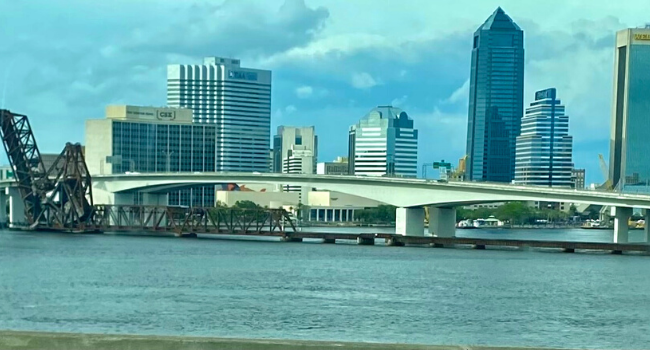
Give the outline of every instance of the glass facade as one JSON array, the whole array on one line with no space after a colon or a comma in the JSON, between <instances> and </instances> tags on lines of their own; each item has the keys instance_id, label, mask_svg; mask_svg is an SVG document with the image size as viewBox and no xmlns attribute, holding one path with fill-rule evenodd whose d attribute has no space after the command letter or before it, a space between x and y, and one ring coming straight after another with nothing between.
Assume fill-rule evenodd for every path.
<instances>
[{"instance_id":1,"label":"glass facade","mask_svg":"<svg viewBox=\"0 0 650 350\"><path fill-rule=\"evenodd\" d=\"M418 132L414 127L414 122L407 114L400 109L389 106L380 106L372 110L350 129L350 146L353 151L353 157L352 164L355 175L417 177L417 154Z\"/></svg>"},{"instance_id":2,"label":"glass facade","mask_svg":"<svg viewBox=\"0 0 650 350\"><path fill-rule=\"evenodd\" d=\"M239 60L219 57L206 57L202 65L168 65L168 105L174 107L192 108L195 123L213 124L216 128L216 171L268 172L269 166L271 99L271 71L242 68Z\"/></svg>"},{"instance_id":3,"label":"glass facade","mask_svg":"<svg viewBox=\"0 0 650 350\"><path fill-rule=\"evenodd\" d=\"M502 9L498 8L474 34L470 78L470 96L468 116L467 145L467 179L475 181L509 182L514 178L516 143L516 138L519 134L523 112L524 54L523 43L523 32Z\"/></svg>"},{"instance_id":4,"label":"glass facade","mask_svg":"<svg viewBox=\"0 0 650 350\"><path fill-rule=\"evenodd\" d=\"M647 158L650 153L650 142L648 142L648 130L650 130L650 78L650 40L640 38L649 38L650 29L629 29L617 33L615 92L614 101L614 112L612 122L612 135L610 153L610 179L614 187L625 192L631 192L650 193L650 163Z\"/></svg>"},{"instance_id":5,"label":"glass facade","mask_svg":"<svg viewBox=\"0 0 650 350\"><path fill-rule=\"evenodd\" d=\"M112 165L112 173L139 172L147 173L164 172L215 172L215 126L211 125L183 124L164 124L112 121L112 128L113 141L112 152L112 157L121 156L121 162ZM169 193L169 205L202 206L214 206L215 186L200 186ZM141 195L136 193L135 198L136 204L141 202Z\"/></svg>"},{"instance_id":6,"label":"glass facade","mask_svg":"<svg viewBox=\"0 0 650 350\"><path fill-rule=\"evenodd\" d=\"M526 110L526 114L521 123L521 134L517 137L516 152L515 182L519 184L554 187L574 187L572 176L573 167L572 156L572 137L568 134L569 124L569 117L565 115L565 108L557 98L556 89L552 88L536 92L534 101Z\"/></svg>"}]
</instances>

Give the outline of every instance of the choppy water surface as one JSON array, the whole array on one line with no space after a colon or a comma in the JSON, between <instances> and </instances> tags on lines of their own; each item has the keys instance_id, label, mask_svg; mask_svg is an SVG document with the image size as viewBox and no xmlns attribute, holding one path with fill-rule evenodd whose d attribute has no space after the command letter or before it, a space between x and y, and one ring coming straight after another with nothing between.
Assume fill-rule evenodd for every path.
<instances>
[{"instance_id":1,"label":"choppy water surface","mask_svg":"<svg viewBox=\"0 0 650 350\"><path fill-rule=\"evenodd\" d=\"M602 253L572 254L543 251L444 249L409 247L358 246L353 244L324 245L317 242L293 243L262 241L102 235L37 234L0 231L0 329L181 335L447 344L471 344L623 349L644 349L650 347L650 256L616 256ZM458 232L465 236L562 240L611 241L611 231L587 230L471 230ZM641 232L635 231L630 239L640 239Z\"/></svg>"}]
</instances>

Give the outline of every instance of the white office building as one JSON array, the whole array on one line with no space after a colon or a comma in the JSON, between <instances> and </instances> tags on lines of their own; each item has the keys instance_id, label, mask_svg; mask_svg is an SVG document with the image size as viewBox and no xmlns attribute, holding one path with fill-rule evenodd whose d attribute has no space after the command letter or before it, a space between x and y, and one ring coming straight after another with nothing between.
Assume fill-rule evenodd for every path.
<instances>
[{"instance_id":1,"label":"white office building","mask_svg":"<svg viewBox=\"0 0 650 350\"><path fill-rule=\"evenodd\" d=\"M270 145L271 71L240 67L240 60L220 57L206 57L202 65L188 65L174 64L168 66L168 105L172 107L182 107L192 109L194 123L209 124L216 125L216 171L250 171L265 172L269 171L268 158Z\"/></svg>"},{"instance_id":2,"label":"white office building","mask_svg":"<svg viewBox=\"0 0 650 350\"><path fill-rule=\"evenodd\" d=\"M348 166L348 158L339 156L332 162L323 162L317 163L317 174L324 175L349 175Z\"/></svg>"},{"instance_id":3,"label":"white office building","mask_svg":"<svg viewBox=\"0 0 650 350\"><path fill-rule=\"evenodd\" d=\"M349 167L353 170L355 175L382 176L417 177L417 153L418 133L414 126L413 120L408 117L407 113L398 108L390 106L380 106L373 109L356 124L350 127L349 138Z\"/></svg>"},{"instance_id":4,"label":"white office building","mask_svg":"<svg viewBox=\"0 0 650 350\"><path fill-rule=\"evenodd\" d=\"M273 172L292 174L315 174L318 150L318 140L313 126L304 127L279 126L273 142ZM284 190L290 192L296 192L300 191L304 193L310 189L297 186L293 186L285 185Z\"/></svg>"},{"instance_id":5,"label":"white office building","mask_svg":"<svg viewBox=\"0 0 650 350\"><path fill-rule=\"evenodd\" d=\"M572 176L573 167L572 156L572 136L568 135L569 123L569 117L565 115L565 108L555 94L557 89L552 88L536 92L535 101L530 104L521 123L521 134L517 137L515 169L515 183L526 185L532 185L554 187L572 187L574 183Z\"/></svg>"}]
</instances>

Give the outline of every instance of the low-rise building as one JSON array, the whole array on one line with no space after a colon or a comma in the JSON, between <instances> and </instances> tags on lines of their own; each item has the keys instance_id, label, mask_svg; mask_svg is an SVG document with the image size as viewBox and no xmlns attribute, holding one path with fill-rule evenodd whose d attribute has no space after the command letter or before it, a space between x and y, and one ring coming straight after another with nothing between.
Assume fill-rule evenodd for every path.
<instances>
[{"instance_id":1,"label":"low-rise building","mask_svg":"<svg viewBox=\"0 0 650 350\"><path fill-rule=\"evenodd\" d=\"M584 169L572 169L571 176L571 180L575 189L584 189L585 187L585 176L586 170Z\"/></svg>"},{"instance_id":2,"label":"low-rise building","mask_svg":"<svg viewBox=\"0 0 650 350\"><path fill-rule=\"evenodd\" d=\"M349 175L349 166L347 157L337 157L337 159L332 162L325 162L317 163L317 174L324 175Z\"/></svg>"},{"instance_id":3,"label":"low-rise building","mask_svg":"<svg viewBox=\"0 0 650 350\"><path fill-rule=\"evenodd\" d=\"M86 120L85 158L90 174L116 174L130 172L154 173L159 172L212 172L216 170L215 165L216 130L214 124L193 124L192 110L184 108L150 107L116 105L106 107L106 118ZM213 206L215 186L199 186L169 193L169 205ZM141 203L141 192L134 194L134 204Z\"/></svg>"}]
</instances>

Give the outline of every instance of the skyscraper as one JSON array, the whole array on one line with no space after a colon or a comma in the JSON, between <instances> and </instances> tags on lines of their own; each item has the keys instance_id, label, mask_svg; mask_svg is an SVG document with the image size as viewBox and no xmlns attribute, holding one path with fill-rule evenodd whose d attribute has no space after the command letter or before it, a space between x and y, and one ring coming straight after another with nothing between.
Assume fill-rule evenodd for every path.
<instances>
[{"instance_id":1,"label":"skyscraper","mask_svg":"<svg viewBox=\"0 0 650 350\"><path fill-rule=\"evenodd\" d=\"M318 140L313 126L307 127L301 127L279 126L274 137L273 162L273 172L292 174L315 174L317 161L318 147ZM283 188L288 192L296 192L301 190L301 186L291 186L287 185ZM308 188L305 188L300 198L305 198Z\"/></svg>"},{"instance_id":2,"label":"skyscraper","mask_svg":"<svg viewBox=\"0 0 650 350\"><path fill-rule=\"evenodd\" d=\"M609 179L614 187L626 192L650 192L650 162L648 161L650 153L650 142L648 142L648 132L650 125L650 25L645 28L628 29L617 32L616 41L614 88L614 96L610 144L610 170Z\"/></svg>"},{"instance_id":3,"label":"skyscraper","mask_svg":"<svg viewBox=\"0 0 650 350\"><path fill-rule=\"evenodd\" d=\"M565 108L557 97L556 88L551 88L536 92L535 99L526 110L526 114L521 123L521 132L516 141L516 151L515 182L519 184L555 187L573 187L572 174L573 167L572 156L572 136L568 135L569 117L565 115Z\"/></svg>"},{"instance_id":4,"label":"skyscraper","mask_svg":"<svg viewBox=\"0 0 650 350\"><path fill-rule=\"evenodd\" d=\"M523 32L501 8L497 9L474 33L470 78L470 93L467 136L467 179L471 181L483 181L510 182L514 177L516 138L519 134L521 119L523 115L524 63Z\"/></svg>"},{"instance_id":5,"label":"skyscraper","mask_svg":"<svg viewBox=\"0 0 650 350\"><path fill-rule=\"evenodd\" d=\"M195 123L215 124L216 130L216 171L247 171L268 172L269 167L268 161L270 142L271 71L240 67L239 59L230 59L218 57L206 57L202 65L184 65L176 64L168 66L168 105L174 107L183 107L192 109Z\"/></svg>"},{"instance_id":6,"label":"skyscraper","mask_svg":"<svg viewBox=\"0 0 650 350\"><path fill-rule=\"evenodd\" d=\"M413 121L403 110L390 106L380 106L373 109L356 124L350 128L350 153L354 155L354 160L347 160L353 163L354 175L381 176L417 177L417 152L418 132L414 127Z\"/></svg>"}]
</instances>

